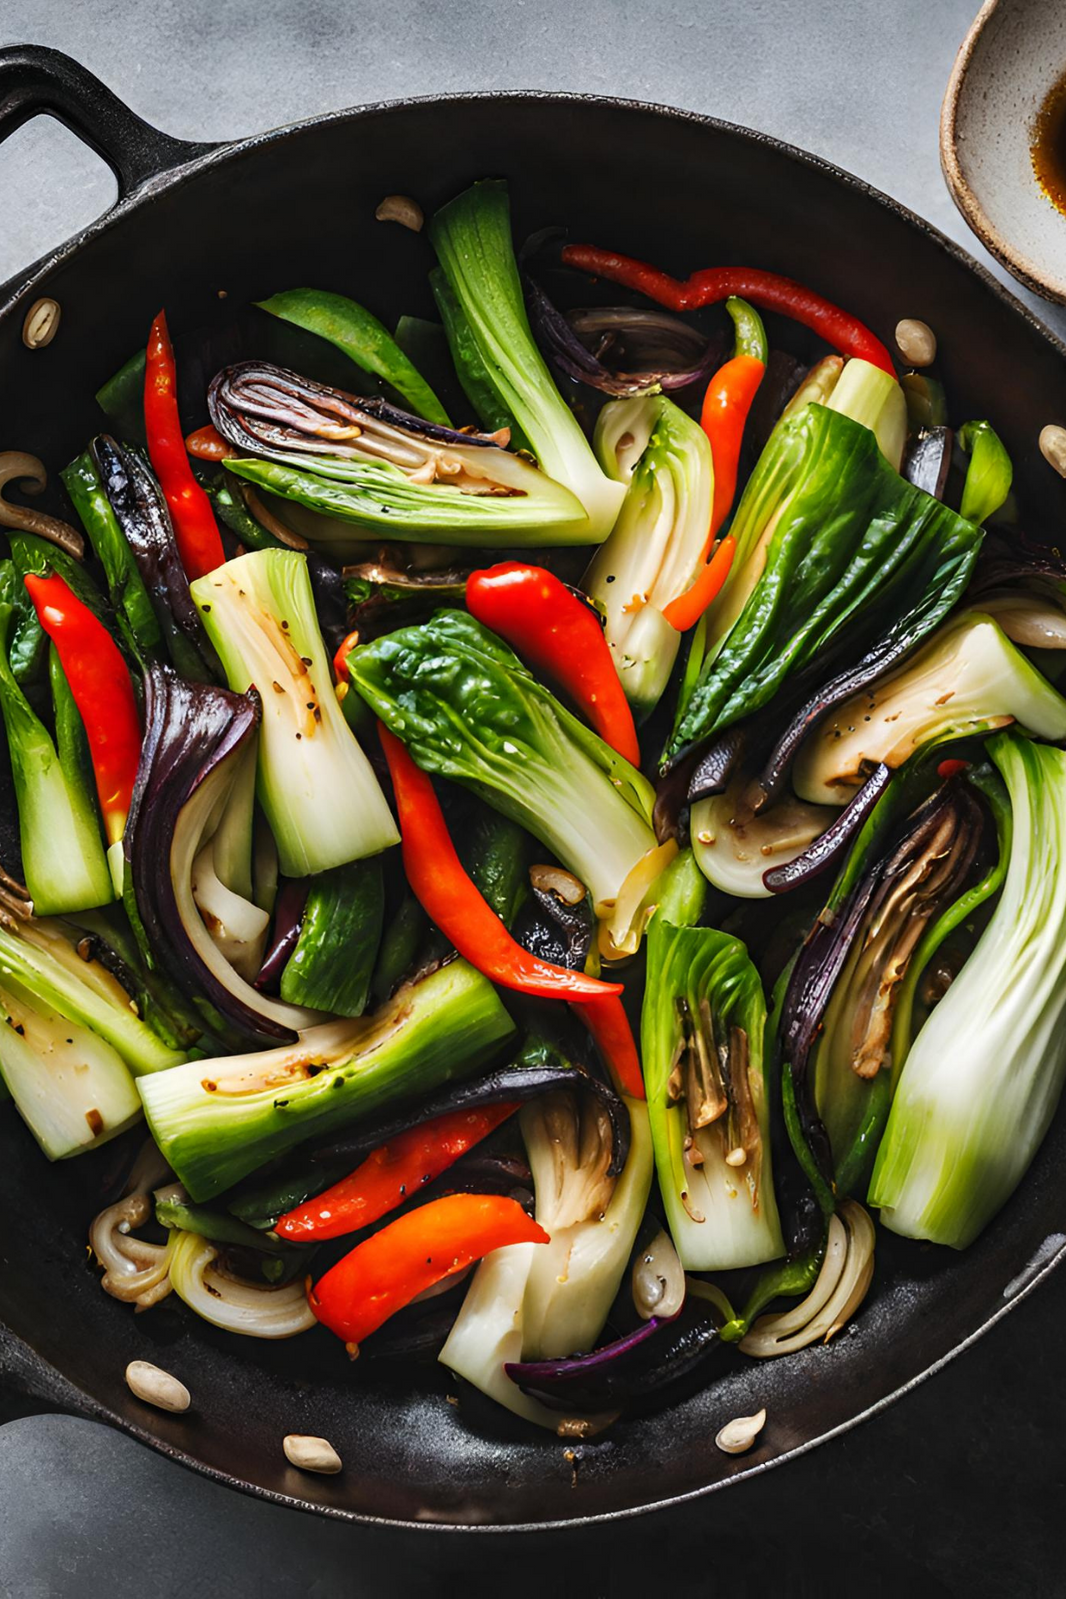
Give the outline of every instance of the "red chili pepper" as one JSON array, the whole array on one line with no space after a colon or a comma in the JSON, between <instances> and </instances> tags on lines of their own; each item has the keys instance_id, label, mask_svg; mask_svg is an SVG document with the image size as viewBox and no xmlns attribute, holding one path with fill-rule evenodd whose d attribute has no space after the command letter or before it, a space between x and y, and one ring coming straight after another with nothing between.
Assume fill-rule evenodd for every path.
<instances>
[{"instance_id":1,"label":"red chili pepper","mask_svg":"<svg viewBox=\"0 0 1066 1599\"><path fill-rule=\"evenodd\" d=\"M392 779L400 826L403 864L409 885L431 920L471 964L498 984L544 998L583 1002L621 993L622 988L536 958L515 941L462 867L429 777L416 764L404 746L380 721L377 727Z\"/></svg>"},{"instance_id":2,"label":"red chili pepper","mask_svg":"<svg viewBox=\"0 0 1066 1599\"><path fill-rule=\"evenodd\" d=\"M752 268L728 267L704 269L681 281L639 260L583 244L564 246L562 257L563 263L645 294L649 298L677 312L691 311L736 295L763 309L779 312L809 328L844 355L865 360L894 376L895 368L887 348L866 326L848 313L796 281L777 274Z\"/></svg>"},{"instance_id":3,"label":"red chili pepper","mask_svg":"<svg viewBox=\"0 0 1066 1599\"><path fill-rule=\"evenodd\" d=\"M135 695L127 664L103 623L76 597L62 577L54 573L46 577L31 573L23 579L42 627L54 643L87 734L100 805L109 844L117 842L123 834L139 762L142 739Z\"/></svg>"},{"instance_id":4,"label":"red chili pepper","mask_svg":"<svg viewBox=\"0 0 1066 1599\"><path fill-rule=\"evenodd\" d=\"M680 632L686 631L696 623L720 591L730 571L735 551L735 539L727 534L720 542L690 588L664 608L663 614L668 623Z\"/></svg>"},{"instance_id":5,"label":"red chili pepper","mask_svg":"<svg viewBox=\"0 0 1066 1599\"><path fill-rule=\"evenodd\" d=\"M348 1177L281 1217L274 1228L279 1236L301 1243L332 1239L368 1226L408 1199L444 1171L516 1111L516 1103L452 1112L412 1128L372 1152Z\"/></svg>"},{"instance_id":6,"label":"red chili pepper","mask_svg":"<svg viewBox=\"0 0 1066 1599\"><path fill-rule=\"evenodd\" d=\"M345 1341L354 1356L365 1339L422 1292L497 1249L516 1243L548 1243L548 1236L514 1199L496 1195L455 1194L440 1198L402 1216L355 1247L308 1292L309 1305L317 1319Z\"/></svg>"},{"instance_id":7,"label":"red chili pepper","mask_svg":"<svg viewBox=\"0 0 1066 1599\"><path fill-rule=\"evenodd\" d=\"M607 999L593 1001L582 1006L580 1013L611 1071L616 1089L632 1098L642 1099L646 1098L641 1066L631 1027L620 998L615 996Z\"/></svg>"},{"instance_id":8,"label":"red chili pepper","mask_svg":"<svg viewBox=\"0 0 1066 1599\"><path fill-rule=\"evenodd\" d=\"M208 424L185 437L185 448L188 454L202 460L216 463L222 461L236 453L232 446L231 447L212 424Z\"/></svg>"},{"instance_id":9,"label":"red chili pepper","mask_svg":"<svg viewBox=\"0 0 1066 1599\"><path fill-rule=\"evenodd\" d=\"M937 769L938 775L941 779L948 779L970 768L970 762L959 759L946 759L939 764Z\"/></svg>"},{"instance_id":10,"label":"red chili pepper","mask_svg":"<svg viewBox=\"0 0 1066 1599\"><path fill-rule=\"evenodd\" d=\"M175 363L164 312L160 312L153 323L147 344L144 407L149 455L172 516L179 554L190 582L215 569L225 561L221 537L207 496L192 474L181 430L177 403Z\"/></svg>"},{"instance_id":11,"label":"red chili pepper","mask_svg":"<svg viewBox=\"0 0 1066 1599\"><path fill-rule=\"evenodd\" d=\"M335 653L333 659L334 680L338 683L350 681L350 675L347 665L347 655L358 645L359 635L358 630L354 630L346 636Z\"/></svg>"},{"instance_id":12,"label":"red chili pepper","mask_svg":"<svg viewBox=\"0 0 1066 1599\"><path fill-rule=\"evenodd\" d=\"M630 763L639 767L640 753L633 717L601 626L594 612L547 569L518 562L507 562L471 573L466 586L466 604L472 615L511 644L531 666L551 677L582 709L599 735Z\"/></svg>"}]
</instances>

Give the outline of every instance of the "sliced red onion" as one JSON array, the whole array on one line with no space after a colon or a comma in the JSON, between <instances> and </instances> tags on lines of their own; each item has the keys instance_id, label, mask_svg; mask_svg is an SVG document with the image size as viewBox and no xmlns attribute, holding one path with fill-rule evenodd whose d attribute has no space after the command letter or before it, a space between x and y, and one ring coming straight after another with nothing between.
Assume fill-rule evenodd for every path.
<instances>
[{"instance_id":1,"label":"sliced red onion","mask_svg":"<svg viewBox=\"0 0 1066 1599\"><path fill-rule=\"evenodd\" d=\"M664 314L621 308L579 311L564 317L536 282L526 278L526 300L533 332L545 357L563 375L617 398L657 390L673 392L709 378L721 360L720 341L708 339L687 324ZM611 351L623 359L644 359L649 364L637 370L621 370L606 364L602 357Z\"/></svg>"},{"instance_id":2,"label":"sliced red onion","mask_svg":"<svg viewBox=\"0 0 1066 1599\"><path fill-rule=\"evenodd\" d=\"M268 455L281 449L342 458L362 455L365 450L353 448L354 441L377 424L401 442L404 435L441 444L497 448L500 440L494 435L459 431L418 418L378 397L360 397L266 362L246 361L219 371L209 387L207 399L211 421L230 445L256 455ZM384 459L392 459L384 445L377 453Z\"/></svg>"},{"instance_id":3,"label":"sliced red onion","mask_svg":"<svg viewBox=\"0 0 1066 1599\"><path fill-rule=\"evenodd\" d=\"M691 1295L676 1318L653 1318L623 1337L588 1354L560 1360L506 1363L505 1372L520 1388L554 1408L589 1411L619 1408L655 1397L690 1374L695 1367L721 1346L717 1324L706 1305Z\"/></svg>"},{"instance_id":4,"label":"sliced red onion","mask_svg":"<svg viewBox=\"0 0 1066 1599\"><path fill-rule=\"evenodd\" d=\"M664 1318L652 1317L622 1337L588 1354L551 1360L505 1363L506 1374L521 1386L559 1386L587 1381L588 1377L626 1358L655 1335L660 1328L668 1324Z\"/></svg>"},{"instance_id":5,"label":"sliced red onion","mask_svg":"<svg viewBox=\"0 0 1066 1599\"><path fill-rule=\"evenodd\" d=\"M449 1084L415 1105L408 1105L398 1114L392 1112L365 1122L340 1141L335 1140L311 1152L314 1160L358 1159L414 1127L443 1116L474 1108L507 1103L522 1103L552 1090L578 1090L594 1094L604 1107L612 1127L612 1152L608 1175L616 1176L624 1169L630 1147L630 1123L625 1104L608 1084L579 1067L568 1064L560 1058L554 1062L532 1065L523 1064L501 1067L478 1078Z\"/></svg>"},{"instance_id":6,"label":"sliced red onion","mask_svg":"<svg viewBox=\"0 0 1066 1599\"><path fill-rule=\"evenodd\" d=\"M837 865L880 798L892 777L891 770L882 762L856 792L830 827L800 854L787 863L768 869L763 875L763 884L773 893L783 893L803 886L829 869Z\"/></svg>"},{"instance_id":7,"label":"sliced red onion","mask_svg":"<svg viewBox=\"0 0 1066 1599\"><path fill-rule=\"evenodd\" d=\"M222 675L217 656L205 632L180 557L167 504L157 481L136 452L124 448L106 434L94 439L91 450L110 506L129 546L174 659L185 676L192 676L194 665L203 669L196 674L203 678ZM180 638L188 647L183 655L174 649Z\"/></svg>"},{"instance_id":8,"label":"sliced red onion","mask_svg":"<svg viewBox=\"0 0 1066 1599\"><path fill-rule=\"evenodd\" d=\"M728 729L715 740L699 759L691 775L688 786L687 796L690 804L724 792L744 750L747 734L742 726L735 726Z\"/></svg>"},{"instance_id":9,"label":"sliced red onion","mask_svg":"<svg viewBox=\"0 0 1066 1599\"><path fill-rule=\"evenodd\" d=\"M265 992L273 992L277 990L283 972L299 940L310 883L304 879L289 879L283 881L279 888L270 939L259 971L252 984L256 989Z\"/></svg>"}]
</instances>

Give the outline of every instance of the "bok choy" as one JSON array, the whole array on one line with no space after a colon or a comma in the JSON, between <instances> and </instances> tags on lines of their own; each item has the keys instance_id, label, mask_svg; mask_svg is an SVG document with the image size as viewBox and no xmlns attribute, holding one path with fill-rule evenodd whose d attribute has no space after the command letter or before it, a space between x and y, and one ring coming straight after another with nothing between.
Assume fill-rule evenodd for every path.
<instances>
[{"instance_id":1,"label":"bok choy","mask_svg":"<svg viewBox=\"0 0 1066 1599\"><path fill-rule=\"evenodd\" d=\"M764 1263L785 1253L772 1178L765 1043L766 1007L760 980L741 942L712 928L693 925L701 913L706 889L690 852L678 856L661 880L648 935L648 966L641 1032L644 1073L659 1182L674 1244L683 1265L690 1270L726 1270Z\"/></svg>"},{"instance_id":2,"label":"bok choy","mask_svg":"<svg viewBox=\"0 0 1066 1599\"><path fill-rule=\"evenodd\" d=\"M634 768L560 705L500 639L464 612L440 611L428 623L399 630L354 651L347 659L353 685L424 770L462 783L539 838L590 891L598 907L613 902L630 871L656 843L650 824L654 795L649 784Z\"/></svg>"},{"instance_id":3,"label":"bok choy","mask_svg":"<svg viewBox=\"0 0 1066 1599\"><path fill-rule=\"evenodd\" d=\"M625 1100L630 1120L630 1149L623 1172L616 1179L607 1174L611 1151L605 1112L588 1096L557 1090L522 1109L521 1126L534 1183L537 1220L551 1236L547 1246L516 1244L492 1253L480 1264L439 1358L441 1363L520 1416L555 1431L561 1418L522 1392L503 1369L509 1363L574 1354L595 1347L626 1270L649 1195L653 1165L646 1107L636 1100Z\"/></svg>"},{"instance_id":4,"label":"bok choy","mask_svg":"<svg viewBox=\"0 0 1066 1599\"><path fill-rule=\"evenodd\" d=\"M1066 738L1066 701L1009 640L992 616L968 610L946 623L926 645L896 669L835 707L802 746L792 771L796 790L803 798L818 804L840 804L850 796L868 766L881 762L897 768L922 744L987 733L1015 721L1036 736L1056 741Z\"/></svg>"},{"instance_id":5,"label":"bok choy","mask_svg":"<svg viewBox=\"0 0 1066 1599\"><path fill-rule=\"evenodd\" d=\"M975 950L921 1030L904 1063L870 1186L870 1202L880 1208L882 1222L894 1232L962 1249L972 1242L1012 1194L1039 1149L1059 1099L1066 1070L1066 946L1062 935L1066 909L1066 753L1009 732L992 738L987 748L1007 787L1012 813L1009 861L1000 901Z\"/></svg>"},{"instance_id":6,"label":"bok choy","mask_svg":"<svg viewBox=\"0 0 1066 1599\"><path fill-rule=\"evenodd\" d=\"M272 549L249 552L194 582L192 592L232 688L240 693L255 687L262 709L257 792L275 837L282 874L293 877L321 872L378 853L399 841L395 823L369 763L344 717L334 692L329 660L318 623L306 557L294 551Z\"/></svg>"},{"instance_id":7,"label":"bok choy","mask_svg":"<svg viewBox=\"0 0 1066 1599\"><path fill-rule=\"evenodd\" d=\"M219 372L208 396L212 418L220 434L242 454L226 458L225 466L239 477L320 514L303 525L309 538L327 545L343 537L347 527L392 539L477 545L587 542L587 532L581 503L572 492L525 459L501 447L501 435L466 434L410 415L377 398L359 398L265 363L247 363Z\"/></svg>"},{"instance_id":8,"label":"bok choy","mask_svg":"<svg viewBox=\"0 0 1066 1599\"><path fill-rule=\"evenodd\" d=\"M708 509L712 500L714 476L710 445L702 429L664 394L612 401L602 409L596 427L595 448L606 473L627 486L625 499L610 537L597 550L582 582L588 596L605 612L607 638L623 687L638 719L649 715L665 691L680 644L680 633L663 617L663 609L686 589L702 564L708 535Z\"/></svg>"},{"instance_id":9,"label":"bok choy","mask_svg":"<svg viewBox=\"0 0 1066 1599\"><path fill-rule=\"evenodd\" d=\"M331 1132L389 1102L425 1092L446 1081L472 1073L513 1034L513 1024L490 983L464 961L455 960L402 989L368 1018L332 1021L307 1029L295 1043L261 1052L189 1062L140 1085L150 1128L163 1154L195 1202L208 1199L310 1136Z\"/></svg>"},{"instance_id":10,"label":"bok choy","mask_svg":"<svg viewBox=\"0 0 1066 1599\"><path fill-rule=\"evenodd\" d=\"M55 739L34 711L13 674L9 658L15 578L11 562L0 565L0 703L14 783L24 875L36 911L43 915L82 911L109 903L114 895L91 778L83 751L84 731L53 645L49 653L49 672L55 721Z\"/></svg>"},{"instance_id":11,"label":"bok choy","mask_svg":"<svg viewBox=\"0 0 1066 1599\"><path fill-rule=\"evenodd\" d=\"M512 242L507 183L492 179L472 186L435 213L429 228L431 242L481 358L484 375L507 413L513 416L543 469L555 482L568 488L582 505L586 514L574 529L574 543L601 543L612 529L625 493L624 487L603 474L579 424L560 395L531 332Z\"/></svg>"},{"instance_id":12,"label":"bok choy","mask_svg":"<svg viewBox=\"0 0 1066 1599\"><path fill-rule=\"evenodd\" d=\"M737 549L728 580L706 618L705 650L682 701L665 756L670 764L685 750L765 706L795 672L858 645L871 628L885 628L918 603L937 620L961 593L969 577L981 539L980 529L902 479L881 453L874 432L851 417L865 415L860 396L852 396L851 415L812 402L779 422L749 481L731 526ZM871 368L880 386L887 377Z\"/></svg>"}]
</instances>

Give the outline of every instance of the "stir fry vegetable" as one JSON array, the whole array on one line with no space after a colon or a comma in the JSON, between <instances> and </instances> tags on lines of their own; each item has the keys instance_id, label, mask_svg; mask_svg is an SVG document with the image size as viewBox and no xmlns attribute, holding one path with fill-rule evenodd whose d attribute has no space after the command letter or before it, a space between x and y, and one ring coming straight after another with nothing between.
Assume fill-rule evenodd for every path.
<instances>
[{"instance_id":1,"label":"stir fry vegetable","mask_svg":"<svg viewBox=\"0 0 1066 1599\"><path fill-rule=\"evenodd\" d=\"M963 1249L989 1225L1037 1157L1065 1079L1066 562L1025 527L1026 490L990 420L958 422L935 366L898 378L878 333L813 289L759 268L709 266L683 282L639 261L576 243L557 251L548 230L516 248L507 185L490 179L446 201L431 218L428 295L390 330L376 313L371 259L354 260L344 283L274 292L220 339L157 316L143 348L98 393L108 424L59 475L85 531L16 506L0 575L0 711L11 769L0 833L0 1093L48 1162L143 1142L127 1188L90 1225L106 1293L145 1312L165 1297L230 1337L338 1339L367 1366L434 1357L459 1379L464 1421L477 1426L474 1389L534 1427L582 1439L747 1359L772 1359L831 1340L877 1289L878 1223L902 1236ZM11 469L43 488L45 466L18 450ZM656 304L604 303L604 281ZM395 196L378 215L419 214ZM426 249L395 229L393 249Z\"/></svg>"}]
</instances>

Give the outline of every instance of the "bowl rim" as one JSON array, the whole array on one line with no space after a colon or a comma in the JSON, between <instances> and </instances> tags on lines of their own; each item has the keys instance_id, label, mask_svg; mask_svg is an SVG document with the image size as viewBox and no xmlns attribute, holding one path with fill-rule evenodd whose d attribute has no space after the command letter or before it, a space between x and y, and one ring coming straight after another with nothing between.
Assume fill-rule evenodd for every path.
<instances>
[{"instance_id":1,"label":"bowl rim","mask_svg":"<svg viewBox=\"0 0 1066 1599\"><path fill-rule=\"evenodd\" d=\"M1001 0L985 0L959 47L942 102L939 127L939 144L941 168L952 199L970 228L990 252L1025 288L1054 303L1066 304L1066 275L1059 275L1035 262L1011 242L989 217L964 171L958 148L958 121L960 104L975 51L986 28L1000 6Z\"/></svg>"}]
</instances>

